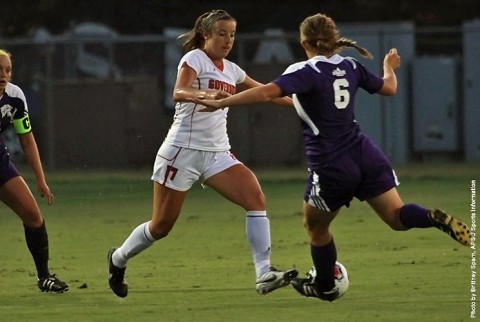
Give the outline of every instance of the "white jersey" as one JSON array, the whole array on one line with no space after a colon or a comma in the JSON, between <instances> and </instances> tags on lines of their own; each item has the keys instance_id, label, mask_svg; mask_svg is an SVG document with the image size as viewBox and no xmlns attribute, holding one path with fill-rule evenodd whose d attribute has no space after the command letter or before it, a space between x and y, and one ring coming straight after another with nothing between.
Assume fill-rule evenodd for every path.
<instances>
[{"instance_id":1,"label":"white jersey","mask_svg":"<svg viewBox=\"0 0 480 322\"><path fill-rule=\"evenodd\" d=\"M176 109L173 122L165 140L166 143L180 147L206 151L226 151L230 149L230 145L227 130L227 119L228 108L218 110L214 112L197 112L204 107L191 102L177 102L175 109ZM242 83L246 77L246 72L233 62L223 59L224 66L223 71L216 67L208 56L202 50L196 49L185 54L178 64L178 72L184 63L196 71L197 76L192 85L193 88L203 90L213 89L226 91L231 94L235 94L236 88L236 84Z\"/></svg>"}]
</instances>

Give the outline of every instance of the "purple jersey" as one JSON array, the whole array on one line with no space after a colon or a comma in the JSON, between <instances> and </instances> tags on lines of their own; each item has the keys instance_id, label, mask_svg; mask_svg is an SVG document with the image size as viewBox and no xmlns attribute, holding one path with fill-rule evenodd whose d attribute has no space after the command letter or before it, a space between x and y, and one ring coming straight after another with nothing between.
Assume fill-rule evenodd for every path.
<instances>
[{"instance_id":1,"label":"purple jersey","mask_svg":"<svg viewBox=\"0 0 480 322\"><path fill-rule=\"evenodd\" d=\"M26 120L29 124L23 126L24 131L27 127L29 132L31 129L28 120L28 108L25 96L22 90L17 86L8 82L3 94L0 98L0 134L4 131L13 123L17 120ZM10 159L7 148L4 143L2 136L0 135L0 186L2 186L13 177L19 176L19 173L15 166Z\"/></svg>"},{"instance_id":2,"label":"purple jersey","mask_svg":"<svg viewBox=\"0 0 480 322\"><path fill-rule=\"evenodd\" d=\"M358 88L362 88L371 94L379 91L383 85L383 79L371 73L362 65L351 57L344 57L337 54L329 58L322 56L317 56L307 61L297 63L288 67L282 76L273 81L282 89L283 95L292 95L293 101L298 114L302 121L302 127L306 150L307 161L311 167L330 160L341 154L360 140L361 136L360 128L355 119L354 112L354 99Z\"/></svg>"},{"instance_id":3,"label":"purple jersey","mask_svg":"<svg viewBox=\"0 0 480 322\"><path fill-rule=\"evenodd\" d=\"M4 144L0 136L0 187L2 186L8 181L12 178L20 175L18 171L15 166L10 159L7 148Z\"/></svg>"},{"instance_id":4,"label":"purple jersey","mask_svg":"<svg viewBox=\"0 0 480 322\"><path fill-rule=\"evenodd\" d=\"M8 82L3 94L0 98L0 133L6 130L11 124L14 120L26 118L24 117L28 115L28 107L25 96L22 90L18 86Z\"/></svg>"}]
</instances>

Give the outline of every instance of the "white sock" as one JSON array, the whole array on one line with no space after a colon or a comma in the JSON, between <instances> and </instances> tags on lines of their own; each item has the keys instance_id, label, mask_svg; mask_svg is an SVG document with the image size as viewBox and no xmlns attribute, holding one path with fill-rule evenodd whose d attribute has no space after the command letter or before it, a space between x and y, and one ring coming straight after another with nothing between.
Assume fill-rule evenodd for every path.
<instances>
[{"instance_id":1,"label":"white sock","mask_svg":"<svg viewBox=\"0 0 480 322\"><path fill-rule=\"evenodd\" d=\"M112 257L112 261L115 266L121 268L126 267L128 260L133 257L140 253L144 250L151 246L155 241L148 228L150 222L146 222L141 224L134 229L130 235L124 242L122 246L115 251Z\"/></svg>"},{"instance_id":2,"label":"white sock","mask_svg":"<svg viewBox=\"0 0 480 322\"><path fill-rule=\"evenodd\" d=\"M268 271L271 265L270 262L271 248L270 231L269 220L267 217L266 211L248 211L246 214L246 233L252 253L254 265L255 265L256 277L258 278Z\"/></svg>"}]
</instances>

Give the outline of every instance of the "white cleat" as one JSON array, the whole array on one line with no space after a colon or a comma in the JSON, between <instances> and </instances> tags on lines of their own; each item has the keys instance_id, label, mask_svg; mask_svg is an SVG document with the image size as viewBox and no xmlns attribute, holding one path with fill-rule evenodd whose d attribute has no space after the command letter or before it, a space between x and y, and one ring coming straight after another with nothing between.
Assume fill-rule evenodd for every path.
<instances>
[{"instance_id":1,"label":"white cleat","mask_svg":"<svg viewBox=\"0 0 480 322\"><path fill-rule=\"evenodd\" d=\"M256 281L256 292L262 295L265 295L279 288L289 285L292 279L298 275L298 271L294 269L289 270L285 272L283 271L279 271L271 266L270 269L259 278Z\"/></svg>"}]
</instances>

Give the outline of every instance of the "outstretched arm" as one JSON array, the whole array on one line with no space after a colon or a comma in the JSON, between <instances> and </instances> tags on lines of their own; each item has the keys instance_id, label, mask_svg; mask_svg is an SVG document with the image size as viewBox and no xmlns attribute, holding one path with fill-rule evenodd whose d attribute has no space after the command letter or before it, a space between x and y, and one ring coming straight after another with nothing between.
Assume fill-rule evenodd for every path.
<instances>
[{"instance_id":1,"label":"outstretched arm","mask_svg":"<svg viewBox=\"0 0 480 322\"><path fill-rule=\"evenodd\" d=\"M259 103L264 103L272 101L277 98L281 97L282 91L279 86L274 83L268 83L270 84L263 85L249 89L229 97L217 100L203 99L192 98L195 103L200 104L213 109L220 109L226 107L231 107L241 105L249 105Z\"/></svg>"},{"instance_id":2,"label":"outstretched arm","mask_svg":"<svg viewBox=\"0 0 480 322\"><path fill-rule=\"evenodd\" d=\"M261 83L260 83L248 76L247 75L243 83L239 84L240 90L244 90L261 86L265 85ZM291 98L287 96L283 96L285 97L277 97L272 99L271 102L280 106L293 107L293 102Z\"/></svg>"}]
</instances>

